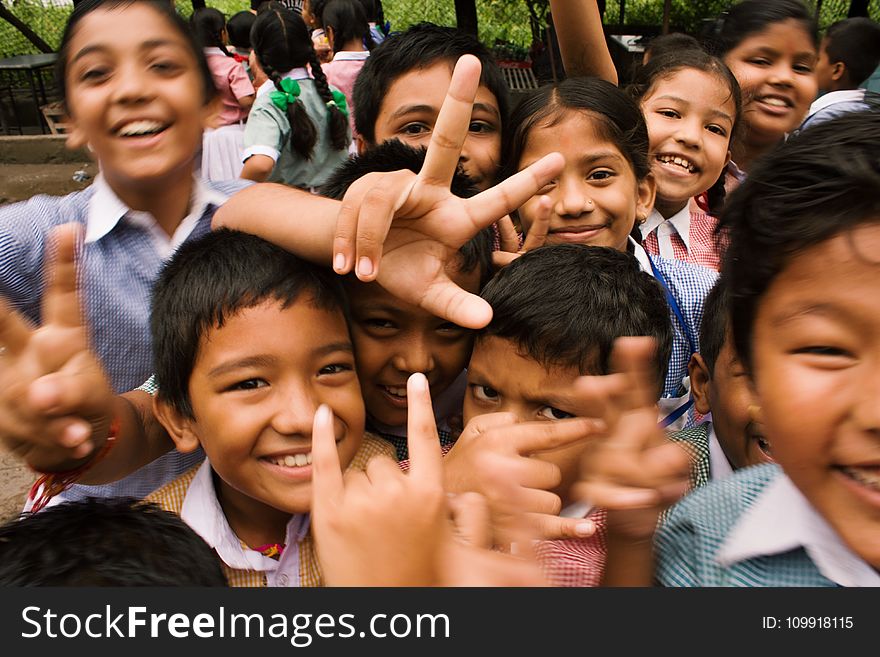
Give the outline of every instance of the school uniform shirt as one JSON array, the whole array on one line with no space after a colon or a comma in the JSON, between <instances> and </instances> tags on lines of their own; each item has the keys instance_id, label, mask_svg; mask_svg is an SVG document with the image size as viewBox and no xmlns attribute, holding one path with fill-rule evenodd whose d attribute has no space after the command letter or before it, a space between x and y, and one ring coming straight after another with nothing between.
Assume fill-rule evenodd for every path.
<instances>
[{"instance_id":1,"label":"school uniform shirt","mask_svg":"<svg viewBox=\"0 0 880 657\"><path fill-rule=\"evenodd\" d=\"M89 331L90 347L99 358L115 392L120 393L136 388L152 372L152 355L149 325L149 305L151 290L163 263L181 243L209 232L214 211L234 192L248 185L243 181L211 185L196 180L188 213L171 237L161 230L150 214L128 209L99 174L92 185L85 190L62 197L38 195L27 201L0 208L0 295L11 302L13 308L36 325L41 324L41 306L44 287L44 258L48 233L53 227L70 222L81 223L85 229L84 242L79 256L82 305ZM190 455L166 455L118 482L97 486L74 485L53 500L53 504L88 497L144 496L193 465Z\"/></svg>"},{"instance_id":2,"label":"school uniform shirt","mask_svg":"<svg viewBox=\"0 0 880 657\"><path fill-rule=\"evenodd\" d=\"M232 530L220 504L214 484L214 472L206 458L203 463L193 468L148 497L147 501L154 502L167 511L175 513L206 541L219 557L229 585L235 587L314 587L323 585L323 579L311 535L309 514L293 514L287 525L284 550L278 559L267 556L243 543ZM380 455L391 455L392 451L385 442L366 433L362 444L348 467L363 470L371 458Z\"/></svg>"},{"instance_id":3,"label":"school uniform shirt","mask_svg":"<svg viewBox=\"0 0 880 657\"><path fill-rule=\"evenodd\" d=\"M354 115L355 109L353 92L356 79L370 54L370 51L341 51L336 53L331 61L322 65L322 69L326 76L329 83L343 92L346 98L349 115L349 122L353 138L357 137L354 121Z\"/></svg>"},{"instance_id":4,"label":"school uniform shirt","mask_svg":"<svg viewBox=\"0 0 880 657\"><path fill-rule=\"evenodd\" d=\"M296 80L299 84L301 92L299 97L317 130L317 139L313 149L311 159L306 159L294 151L290 144L291 126L286 112L277 107L270 98L270 92L277 89L270 79L260 86L246 125L242 162L255 155L269 156L276 164L267 180L306 189L318 188L329 178L335 168L348 159L348 149L334 150L331 143L328 122L328 109L306 68L296 68L285 74L283 78Z\"/></svg>"},{"instance_id":5,"label":"school uniform shirt","mask_svg":"<svg viewBox=\"0 0 880 657\"><path fill-rule=\"evenodd\" d=\"M865 101L866 89L858 89L844 90L829 92L821 96L811 104L806 117L796 132L801 131L818 124L843 115L850 112L866 110L869 106Z\"/></svg>"},{"instance_id":6,"label":"school uniform shirt","mask_svg":"<svg viewBox=\"0 0 880 657\"><path fill-rule=\"evenodd\" d=\"M662 216L658 210L654 209L645 222L639 226L645 251L653 255L658 255L668 260L678 260L702 266L715 271L720 270L720 252L716 243L715 232L718 222L717 218L711 215L698 205L696 199L692 199L683 209L667 219Z\"/></svg>"},{"instance_id":7,"label":"school uniform shirt","mask_svg":"<svg viewBox=\"0 0 880 657\"><path fill-rule=\"evenodd\" d=\"M203 49L213 79L222 103L222 109L218 119L221 125L229 125L248 120L248 110L239 104L238 99L256 94L245 67L233 56L228 56L219 48L213 47Z\"/></svg>"},{"instance_id":8,"label":"school uniform shirt","mask_svg":"<svg viewBox=\"0 0 880 657\"><path fill-rule=\"evenodd\" d=\"M739 470L728 478L708 485L688 496L671 509L655 538L655 552L658 557L656 575L658 583L665 586L813 587L832 586L880 586L880 574L851 550L776 464L765 464Z\"/></svg>"}]
</instances>

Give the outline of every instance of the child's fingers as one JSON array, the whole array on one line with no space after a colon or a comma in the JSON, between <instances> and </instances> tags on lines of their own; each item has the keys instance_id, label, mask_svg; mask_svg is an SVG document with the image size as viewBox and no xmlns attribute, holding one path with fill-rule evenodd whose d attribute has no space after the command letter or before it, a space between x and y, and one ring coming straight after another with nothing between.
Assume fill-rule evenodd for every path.
<instances>
[{"instance_id":1,"label":"child's fingers","mask_svg":"<svg viewBox=\"0 0 880 657\"><path fill-rule=\"evenodd\" d=\"M431 401L428 381L423 373L415 373L410 376L407 382L407 437L410 460L410 476L416 477L422 482L442 486L443 474L442 457L436 423Z\"/></svg>"},{"instance_id":2,"label":"child's fingers","mask_svg":"<svg viewBox=\"0 0 880 657\"><path fill-rule=\"evenodd\" d=\"M438 186L448 190L457 167L462 147L467 136L473 108L473 102L479 85L481 65L478 59L471 55L463 55L456 63L447 93L434 126L424 163L419 176L425 184Z\"/></svg>"},{"instance_id":3,"label":"child's fingers","mask_svg":"<svg viewBox=\"0 0 880 657\"><path fill-rule=\"evenodd\" d=\"M656 403L656 369L653 365L656 343L653 339L645 337L623 337L615 340L611 358L613 371L620 373L628 378L627 392L623 400L631 409L652 406Z\"/></svg>"},{"instance_id":4,"label":"child's fingers","mask_svg":"<svg viewBox=\"0 0 880 657\"><path fill-rule=\"evenodd\" d=\"M495 222L501 217L515 210L521 206L561 172L564 165L564 159L559 153L552 153L545 156L525 169L475 196L464 201L468 208L468 213L477 230L484 228Z\"/></svg>"},{"instance_id":5,"label":"child's fingers","mask_svg":"<svg viewBox=\"0 0 880 657\"><path fill-rule=\"evenodd\" d=\"M81 227L77 224L66 224L53 229L50 234L50 247L46 267L46 277L47 283L43 299L43 324L77 328L82 326L82 320L77 292L77 266L75 253L77 243L82 234Z\"/></svg>"},{"instance_id":6,"label":"child's fingers","mask_svg":"<svg viewBox=\"0 0 880 657\"><path fill-rule=\"evenodd\" d=\"M320 505L341 499L344 490L343 475L337 450L333 422L333 413L329 406L322 404L316 412L313 423L312 442L312 471L313 509Z\"/></svg>"},{"instance_id":7,"label":"child's fingers","mask_svg":"<svg viewBox=\"0 0 880 657\"><path fill-rule=\"evenodd\" d=\"M522 250L524 253L542 246L545 244L550 224L550 213L552 205L551 199L546 196L541 196L538 200L535 219L525 239Z\"/></svg>"},{"instance_id":8,"label":"child's fingers","mask_svg":"<svg viewBox=\"0 0 880 657\"><path fill-rule=\"evenodd\" d=\"M585 538L593 535L596 531L595 523L591 519L581 518L568 518L547 514L527 514L530 524L539 537L545 540L554 540L572 538Z\"/></svg>"},{"instance_id":9,"label":"child's fingers","mask_svg":"<svg viewBox=\"0 0 880 657\"><path fill-rule=\"evenodd\" d=\"M449 506L452 516L453 525L456 536L465 543L472 546L484 548L490 548L492 544L491 517L490 508L483 496L475 492L466 492L461 494L449 496Z\"/></svg>"},{"instance_id":10,"label":"child's fingers","mask_svg":"<svg viewBox=\"0 0 880 657\"><path fill-rule=\"evenodd\" d=\"M359 279L368 283L376 278L383 251L383 247L395 213L409 195L417 179L408 171L398 171L384 174L380 184L375 184L361 197L357 219L354 269Z\"/></svg>"},{"instance_id":11,"label":"child's fingers","mask_svg":"<svg viewBox=\"0 0 880 657\"><path fill-rule=\"evenodd\" d=\"M4 300L0 297L0 363L4 357L19 356L26 347L31 337L31 328L16 312L12 310Z\"/></svg>"},{"instance_id":12,"label":"child's fingers","mask_svg":"<svg viewBox=\"0 0 880 657\"><path fill-rule=\"evenodd\" d=\"M476 329L482 328L490 323L492 316L492 308L486 301L477 295L468 292L456 285L445 273L441 273L438 279L430 286L422 300L421 306L429 312L437 316L444 318L465 328Z\"/></svg>"},{"instance_id":13,"label":"child's fingers","mask_svg":"<svg viewBox=\"0 0 880 657\"><path fill-rule=\"evenodd\" d=\"M498 228L499 233L501 250L510 253L515 253L519 251L519 237L517 232L509 215L505 215L498 220L496 224Z\"/></svg>"},{"instance_id":14,"label":"child's fingers","mask_svg":"<svg viewBox=\"0 0 880 657\"><path fill-rule=\"evenodd\" d=\"M659 492L652 488L631 487L602 481L594 481L592 482L583 482L572 487L572 494L578 499L588 500L592 504L598 507L618 510L627 509L650 508L660 503L662 498Z\"/></svg>"},{"instance_id":15,"label":"child's fingers","mask_svg":"<svg viewBox=\"0 0 880 657\"><path fill-rule=\"evenodd\" d=\"M492 261L492 265L494 269L502 269L520 257L521 254L504 251L495 251L491 253Z\"/></svg>"},{"instance_id":16,"label":"child's fingers","mask_svg":"<svg viewBox=\"0 0 880 657\"><path fill-rule=\"evenodd\" d=\"M506 430L509 440L518 454L525 456L566 446L587 438L598 436L604 431L604 423L592 419L579 417L551 422L541 421L517 424Z\"/></svg>"}]
</instances>

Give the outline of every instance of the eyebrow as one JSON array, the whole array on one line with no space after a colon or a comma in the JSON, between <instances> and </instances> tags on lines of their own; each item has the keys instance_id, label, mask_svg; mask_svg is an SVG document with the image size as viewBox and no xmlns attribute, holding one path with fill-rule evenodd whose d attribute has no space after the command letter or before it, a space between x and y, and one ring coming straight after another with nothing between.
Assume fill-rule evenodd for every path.
<instances>
[{"instance_id":1,"label":"eyebrow","mask_svg":"<svg viewBox=\"0 0 880 657\"><path fill-rule=\"evenodd\" d=\"M579 162L583 164L592 164L598 161L608 159L612 159L620 161L624 161L625 159L619 152L610 150L586 154L579 159Z\"/></svg>"},{"instance_id":2,"label":"eyebrow","mask_svg":"<svg viewBox=\"0 0 880 657\"><path fill-rule=\"evenodd\" d=\"M848 314L843 308L827 303L819 303L796 307L790 310L786 309L771 318L771 325L780 326L797 321L806 317L815 316L839 319L843 318Z\"/></svg>"},{"instance_id":3,"label":"eyebrow","mask_svg":"<svg viewBox=\"0 0 880 657\"><path fill-rule=\"evenodd\" d=\"M664 95L656 98L655 100L669 100L680 103L686 106L690 106L690 102L677 96L669 95ZM726 119L732 123L734 119L727 113L717 109L714 109L709 112L711 116L714 116Z\"/></svg>"},{"instance_id":4,"label":"eyebrow","mask_svg":"<svg viewBox=\"0 0 880 657\"><path fill-rule=\"evenodd\" d=\"M390 118L395 119L409 114L424 113L439 114L439 109L431 105L422 104L420 105L406 105L399 108L390 115ZM500 116L499 110L491 105L484 103L473 103L473 110L478 111L483 111L491 114L496 117Z\"/></svg>"},{"instance_id":5,"label":"eyebrow","mask_svg":"<svg viewBox=\"0 0 880 657\"><path fill-rule=\"evenodd\" d=\"M209 371L207 375L210 378L215 378L236 370L252 367L264 367L273 364L277 360L275 357L267 355L255 355L232 361L222 363ZM341 341L323 345L315 349L312 354L314 358L320 358L335 352L342 351L353 355L353 347L351 343L346 341Z\"/></svg>"},{"instance_id":6,"label":"eyebrow","mask_svg":"<svg viewBox=\"0 0 880 657\"><path fill-rule=\"evenodd\" d=\"M111 48L105 45L98 44L94 45L86 46L77 52L70 62L75 62L88 55L94 53L99 53L110 52ZM163 46L184 47L181 43L172 40L164 39L156 39L143 42L139 48L141 51L150 50Z\"/></svg>"}]
</instances>

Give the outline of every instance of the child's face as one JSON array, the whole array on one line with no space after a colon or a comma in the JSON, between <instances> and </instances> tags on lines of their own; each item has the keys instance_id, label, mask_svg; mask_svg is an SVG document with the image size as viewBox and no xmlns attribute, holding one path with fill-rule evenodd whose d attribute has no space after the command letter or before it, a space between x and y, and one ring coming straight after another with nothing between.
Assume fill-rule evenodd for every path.
<instances>
[{"instance_id":1,"label":"child's face","mask_svg":"<svg viewBox=\"0 0 880 657\"><path fill-rule=\"evenodd\" d=\"M642 99L642 108L649 133L651 166L656 184L658 201L681 204L709 189L719 178L730 157L729 147L735 116L735 103L727 86L714 75L696 69L687 68L676 71L668 77L657 80L650 92Z\"/></svg>"},{"instance_id":2,"label":"child's face","mask_svg":"<svg viewBox=\"0 0 880 657\"><path fill-rule=\"evenodd\" d=\"M375 126L375 138L376 144L395 138L415 147L426 147L430 144L431 134L451 80L452 67L448 62L440 61L424 68L416 68L397 78L389 87L380 107ZM482 85L477 90L468 134L463 145L459 162L464 171L478 189L485 190L493 184L498 168L501 146L501 117L496 96L486 87Z\"/></svg>"},{"instance_id":3,"label":"child's face","mask_svg":"<svg viewBox=\"0 0 880 657\"><path fill-rule=\"evenodd\" d=\"M465 426L478 415L503 412L514 413L518 422L551 421L572 417L572 413L565 410L567 393L580 373L576 367L547 367L527 356L523 356L518 346L511 341L494 336L482 336L474 343L474 350L468 368L468 389L465 396L463 418ZM554 490L567 504L567 492L577 478L580 459L586 441L580 441L572 445L542 453L533 457L558 465L562 473L562 483Z\"/></svg>"},{"instance_id":4,"label":"child's face","mask_svg":"<svg viewBox=\"0 0 880 657\"><path fill-rule=\"evenodd\" d=\"M736 469L771 461L769 445L763 434L763 429L752 420L748 409L754 403L746 372L736 355L729 335L714 364L714 370L711 376L700 354L695 354L690 368L692 392L696 410L703 415L712 414L712 423L719 442L731 466Z\"/></svg>"},{"instance_id":5,"label":"child's face","mask_svg":"<svg viewBox=\"0 0 880 657\"><path fill-rule=\"evenodd\" d=\"M314 414L322 402L334 411L337 446L342 467L347 467L360 445L364 429L364 410L354 364L352 347L342 312L315 309L307 296L284 309L274 300L243 310L203 336L189 384L194 419L183 420L183 442L177 445L183 450L201 444L220 480L218 493L225 510L235 509L239 517L261 517L273 509L288 514L308 512L311 504L311 436Z\"/></svg>"},{"instance_id":6,"label":"child's face","mask_svg":"<svg viewBox=\"0 0 880 657\"><path fill-rule=\"evenodd\" d=\"M212 113L213 104L205 104L202 79L196 59L183 37L164 17L145 2L108 9L98 9L82 19L69 44L69 59L66 69L67 102L73 126L68 141L73 146L90 145L100 163L104 174L112 184L132 187L191 175L195 152L201 143L203 128Z\"/></svg>"},{"instance_id":7,"label":"child's face","mask_svg":"<svg viewBox=\"0 0 880 657\"><path fill-rule=\"evenodd\" d=\"M347 277L346 286L352 314L352 332L357 360L357 369L367 413L378 423L388 426L400 426L407 423L406 381L412 373L423 372L428 379L432 396L436 397L447 389L463 371L470 356L473 340L472 332L400 300L375 283L364 283ZM453 281L469 292L478 293L480 274L477 268L469 273L458 272L451 275Z\"/></svg>"},{"instance_id":8,"label":"child's face","mask_svg":"<svg viewBox=\"0 0 880 657\"><path fill-rule=\"evenodd\" d=\"M743 101L743 118L747 124L748 137L768 141L777 141L800 125L817 92L815 70L816 52L810 36L798 21L791 19L770 25L766 30L745 39L725 55L724 60L736 77L742 89Z\"/></svg>"},{"instance_id":9,"label":"child's face","mask_svg":"<svg viewBox=\"0 0 880 657\"><path fill-rule=\"evenodd\" d=\"M637 217L642 220L647 217L654 200L654 184L650 177L643 181L637 181L630 163L616 145L606 140L596 129L592 116L580 111L566 111L554 126L547 122L537 124L529 133L518 168L522 170L551 152L559 152L565 157L565 167L560 175L538 193L550 197L552 203L547 244L574 243L611 247L622 251L626 249L628 235L632 230ZM524 230L527 234L537 216L539 199L536 194L517 211Z\"/></svg>"},{"instance_id":10,"label":"child's face","mask_svg":"<svg viewBox=\"0 0 880 657\"><path fill-rule=\"evenodd\" d=\"M880 251L880 215L874 221L798 253L767 289L757 308L752 337L753 381L767 436L775 458L802 493L851 548L875 568L880 567L880 369L880 265L875 255Z\"/></svg>"}]
</instances>

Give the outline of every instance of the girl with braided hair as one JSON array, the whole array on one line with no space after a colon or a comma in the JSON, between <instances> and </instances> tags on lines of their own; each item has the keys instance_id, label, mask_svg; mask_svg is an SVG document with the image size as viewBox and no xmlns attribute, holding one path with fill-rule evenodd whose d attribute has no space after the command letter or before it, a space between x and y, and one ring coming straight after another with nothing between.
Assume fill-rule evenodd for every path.
<instances>
[{"instance_id":1,"label":"girl with braided hair","mask_svg":"<svg viewBox=\"0 0 880 657\"><path fill-rule=\"evenodd\" d=\"M257 97L245 130L244 166L240 177L260 182L272 181L314 191L325 182L335 168L346 160L351 139L346 101L343 93L328 83L317 57L307 28L301 16L275 3L258 15L251 32L253 51L252 64L262 71L268 79L257 89Z\"/></svg>"}]
</instances>

